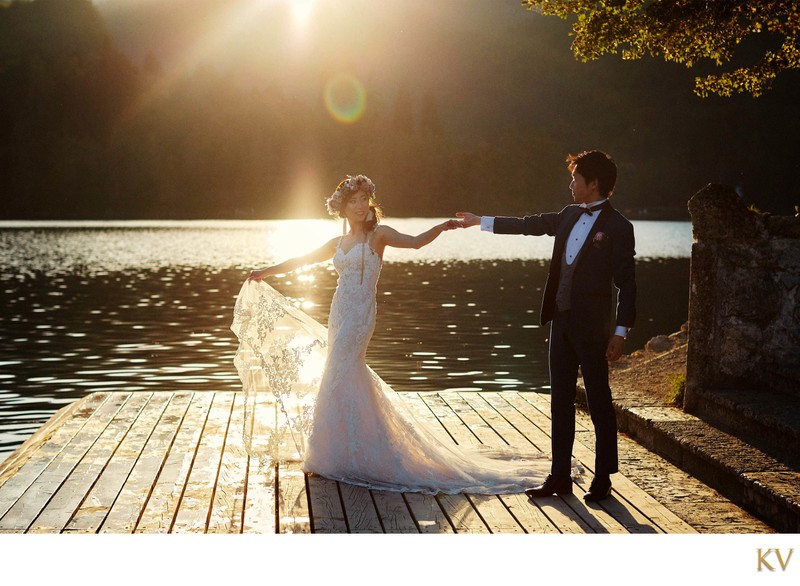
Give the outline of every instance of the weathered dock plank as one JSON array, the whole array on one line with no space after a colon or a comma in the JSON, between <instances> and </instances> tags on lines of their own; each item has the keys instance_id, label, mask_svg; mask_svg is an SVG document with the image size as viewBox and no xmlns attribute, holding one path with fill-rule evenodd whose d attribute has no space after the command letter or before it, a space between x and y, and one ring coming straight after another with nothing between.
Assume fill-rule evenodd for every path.
<instances>
[{"instance_id":1,"label":"weathered dock plank","mask_svg":"<svg viewBox=\"0 0 800 586\"><path fill-rule=\"evenodd\" d=\"M559 496L551 496L542 498L535 499L535 503L542 513L560 533L575 534L595 533L592 527L565 502L565 499Z\"/></svg>"},{"instance_id":2,"label":"weathered dock plank","mask_svg":"<svg viewBox=\"0 0 800 586\"><path fill-rule=\"evenodd\" d=\"M372 490L371 494L383 528L384 532L389 533L418 533L419 530L409 509L408 506L401 493L389 491L377 490Z\"/></svg>"},{"instance_id":3,"label":"weathered dock plank","mask_svg":"<svg viewBox=\"0 0 800 586\"><path fill-rule=\"evenodd\" d=\"M442 508L437 498L431 495L410 492L402 494L406 501L419 529L420 533L432 533L443 534L455 533L455 530L451 524L446 513Z\"/></svg>"},{"instance_id":4,"label":"weathered dock plank","mask_svg":"<svg viewBox=\"0 0 800 586\"><path fill-rule=\"evenodd\" d=\"M115 451L108 463L63 531L90 533L97 532L120 493L132 470L141 455L142 451L171 398L169 394L162 393L152 396L130 428L123 441Z\"/></svg>"},{"instance_id":5,"label":"weathered dock plank","mask_svg":"<svg viewBox=\"0 0 800 586\"><path fill-rule=\"evenodd\" d=\"M191 403L185 416L180 423L180 427L164 464L146 501L142 515L135 529L135 533L170 533L177 508L193 463L200 438L214 397L213 393L198 393L193 394Z\"/></svg>"},{"instance_id":6,"label":"weathered dock plank","mask_svg":"<svg viewBox=\"0 0 800 586\"><path fill-rule=\"evenodd\" d=\"M509 392L489 398L493 407L501 411L504 416L514 421L516 426L525 437L545 453L549 454L551 449L550 430L550 417L522 397L520 393ZM503 407L502 402L508 403L510 409Z\"/></svg>"},{"instance_id":7,"label":"weathered dock plank","mask_svg":"<svg viewBox=\"0 0 800 586\"><path fill-rule=\"evenodd\" d=\"M496 415L506 421L508 426L514 430L537 448L540 452L549 453L550 449L550 438L549 417L547 421L548 425L546 429L539 428L534 421L527 417L515 406L513 401L519 398L519 393L513 392L488 392L480 394L480 399L493 409ZM503 424L503 429L507 434L511 430Z\"/></svg>"},{"instance_id":8,"label":"weathered dock plank","mask_svg":"<svg viewBox=\"0 0 800 586\"><path fill-rule=\"evenodd\" d=\"M148 497L166 459L192 398L192 392L180 392L175 394L156 425L155 429L147 442L100 529L100 533L128 534L135 530Z\"/></svg>"},{"instance_id":9,"label":"weathered dock plank","mask_svg":"<svg viewBox=\"0 0 800 586\"><path fill-rule=\"evenodd\" d=\"M308 491L306 477L299 462L290 462L280 466L278 474L279 489L278 494L278 532L283 533L300 534L311 533L311 515L309 509ZM250 492L248 492L248 502L250 502ZM272 496L274 502L275 495L273 491Z\"/></svg>"},{"instance_id":10,"label":"weathered dock plank","mask_svg":"<svg viewBox=\"0 0 800 586\"><path fill-rule=\"evenodd\" d=\"M96 392L61 408L13 453L0 463L0 486L5 487L8 480L13 477L16 481L21 478L35 478L38 473L42 471L81 428L89 417L112 395L107 392ZM24 465L26 471L25 475L17 474ZM0 509L0 516L6 511ZM35 458L34 462L29 461Z\"/></svg>"},{"instance_id":11,"label":"weathered dock plank","mask_svg":"<svg viewBox=\"0 0 800 586\"><path fill-rule=\"evenodd\" d=\"M73 438L57 455L37 478L35 483L31 484L0 520L0 530L28 531L32 524L62 485L105 431L113 417L125 406L130 394L125 393L116 395L106 402L90 417ZM23 468L19 473L25 473Z\"/></svg>"},{"instance_id":12,"label":"weathered dock plank","mask_svg":"<svg viewBox=\"0 0 800 586\"><path fill-rule=\"evenodd\" d=\"M339 488L344 510L347 520L347 525L350 533L384 533L375 505L367 488L355 486L340 482Z\"/></svg>"},{"instance_id":13,"label":"weathered dock plank","mask_svg":"<svg viewBox=\"0 0 800 586\"><path fill-rule=\"evenodd\" d=\"M538 504L533 501L523 494L514 494L512 495L500 495L500 498L513 516L521 528L527 533L547 534L548 533L559 533L558 529L554 526L542 511Z\"/></svg>"},{"instance_id":14,"label":"weathered dock plank","mask_svg":"<svg viewBox=\"0 0 800 586\"><path fill-rule=\"evenodd\" d=\"M309 499L309 507L313 515L313 533L347 533L348 529L345 515L342 505L337 482L317 475L310 475L308 479Z\"/></svg>"},{"instance_id":15,"label":"weathered dock plank","mask_svg":"<svg viewBox=\"0 0 800 586\"><path fill-rule=\"evenodd\" d=\"M476 439L474 433L469 429L452 409L439 394L430 394L419 397L428 407L446 433L459 445L474 445Z\"/></svg>"},{"instance_id":16,"label":"weathered dock plank","mask_svg":"<svg viewBox=\"0 0 800 586\"><path fill-rule=\"evenodd\" d=\"M456 533L481 534L485 534L491 532L471 500L465 494L441 494L436 497L439 504L447 516Z\"/></svg>"},{"instance_id":17,"label":"weathered dock plank","mask_svg":"<svg viewBox=\"0 0 800 586\"><path fill-rule=\"evenodd\" d=\"M233 405L233 396L229 393L214 393L214 399L208 415L191 469L178 505L171 532L178 533L197 533L206 531L211 512L213 491L217 481L222 458L223 448L228 431Z\"/></svg>"},{"instance_id":18,"label":"weathered dock plank","mask_svg":"<svg viewBox=\"0 0 800 586\"><path fill-rule=\"evenodd\" d=\"M301 462L274 463L247 455L242 436L244 421L240 392L97 392L61 410L0 467L0 533L80 533L313 533L691 533L695 530L621 474L615 474L613 498L587 505L581 498L591 480L594 450L577 440L573 453L586 472L575 478L573 495L530 500L523 495L430 495L371 490L303 473ZM549 397L534 393L449 391L438 393L402 393L400 397L417 418L430 424L445 441L467 446L511 447L549 456ZM579 411L576 426L584 440L592 436L590 419Z\"/></svg>"},{"instance_id":19,"label":"weathered dock plank","mask_svg":"<svg viewBox=\"0 0 800 586\"><path fill-rule=\"evenodd\" d=\"M207 533L218 533L225 534L242 532L247 473L247 457L244 444L242 430L244 425L243 394L237 393L234 398L230 420L224 443L222 457L216 483L213 489L213 494L207 529Z\"/></svg>"},{"instance_id":20,"label":"weathered dock plank","mask_svg":"<svg viewBox=\"0 0 800 586\"><path fill-rule=\"evenodd\" d=\"M496 495L483 495L475 494L468 497L484 520L492 533L505 533L509 534L522 533L526 533L523 528L505 505L503 501Z\"/></svg>"},{"instance_id":21,"label":"weathered dock plank","mask_svg":"<svg viewBox=\"0 0 800 586\"><path fill-rule=\"evenodd\" d=\"M8 511L20 498L41 476L54 462L82 429L90 417L103 417L100 408L110 395L106 393L97 393L84 398L62 409L3 463L3 472L0 476L0 518L4 517Z\"/></svg>"},{"instance_id":22,"label":"weathered dock plank","mask_svg":"<svg viewBox=\"0 0 800 586\"><path fill-rule=\"evenodd\" d=\"M114 453L128 434L151 397L149 393L132 394L70 474L60 486L29 528L29 532L58 532L64 529L110 462Z\"/></svg>"}]
</instances>

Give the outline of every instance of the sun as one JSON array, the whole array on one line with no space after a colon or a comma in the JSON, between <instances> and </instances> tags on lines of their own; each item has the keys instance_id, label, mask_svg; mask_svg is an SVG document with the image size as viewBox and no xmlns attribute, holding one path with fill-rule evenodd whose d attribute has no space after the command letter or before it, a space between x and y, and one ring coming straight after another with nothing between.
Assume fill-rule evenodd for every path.
<instances>
[{"instance_id":1,"label":"sun","mask_svg":"<svg viewBox=\"0 0 800 586\"><path fill-rule=\"evenodd\" d=\"M271 7L277 6L288 7L293 18L297 24L303 24L307 22L315 6L319 0L251 0L257 5Z\"/></svg>"},{"instance_id":2,"label":"sun","mask_svg":"<svg viewBox=\"0 0 800 586\"><path fill-rule=\"evenodd\" d=\"M298 23L304 23L308 20L311 13L316 2L316 0L289 0L290 5L293 16Z\"/></svg>"}]
</instances>

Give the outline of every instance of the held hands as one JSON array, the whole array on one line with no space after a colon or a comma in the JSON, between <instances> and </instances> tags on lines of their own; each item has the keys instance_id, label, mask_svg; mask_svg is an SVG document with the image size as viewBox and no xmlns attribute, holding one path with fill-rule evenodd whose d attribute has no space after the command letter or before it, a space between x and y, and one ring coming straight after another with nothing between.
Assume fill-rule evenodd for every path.
<instances>
[{"instance_id":1,"label":"held hands","mask_svg":"<svg viewBox=\"0 0 800 586\"><path fill-rule=\"evenodd\" d=\"M478 216L469 212L458 212L454 215L462 219L460 221L456 221L459 225L459 227L466 228L473 226L480 225L481 221L481 216Z\"/></svg>"},{"instance_id":2,"label":"held hands","mask_svg":"<svg viewBox=\"0 0 800 586\"><path fill-rule=\"evenodd\" d=\"M461 220L451 219L440 225L441 231L447 231L460 228L466 228L481 224L481 217L468 212L457 212L455 215Z\"/></svg>"}]
</instances>

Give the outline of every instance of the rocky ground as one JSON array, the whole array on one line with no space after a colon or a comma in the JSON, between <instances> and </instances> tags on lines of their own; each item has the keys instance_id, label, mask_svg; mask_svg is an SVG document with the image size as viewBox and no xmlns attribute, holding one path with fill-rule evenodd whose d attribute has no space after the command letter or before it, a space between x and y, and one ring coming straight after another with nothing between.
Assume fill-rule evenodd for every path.
<instances>
[{"instance_id":1,"label":"rocky ground","mask_svg":"<svg viewBox=\"0 0 800 586\"><path fill-rule=\"evenodd\" d=\"M670 396L673 389L673 380L680 375L685 381L686 371L686 361L688 342L688 325L684 324L680 331L669 335L664 335L653 338L646 344L644 349L625 356L615 363L611 363L609 377L612 389L626 395L646 395L650 404L671 404Z\"/></svg>"}]
</instances>

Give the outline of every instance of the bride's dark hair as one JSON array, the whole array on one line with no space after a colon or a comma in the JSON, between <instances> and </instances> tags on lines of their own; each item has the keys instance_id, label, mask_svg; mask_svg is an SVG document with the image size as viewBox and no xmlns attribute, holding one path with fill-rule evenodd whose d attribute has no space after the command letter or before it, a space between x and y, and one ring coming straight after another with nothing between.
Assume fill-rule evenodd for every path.
<instances>
[{"instance_id":1,"label":"bride's dark hair","mask_svg":"<svg viewBox=\"0 0 800 586\"><path fill-rule=\"evenodd\" d=\"M364 228L366 232L371 232L380 222L380 220L385 216L379 204L375 203L376 204L371 203L369 208L371 213L367 215L367 218L364 223Z\"/></svg>"}]
</instances>

